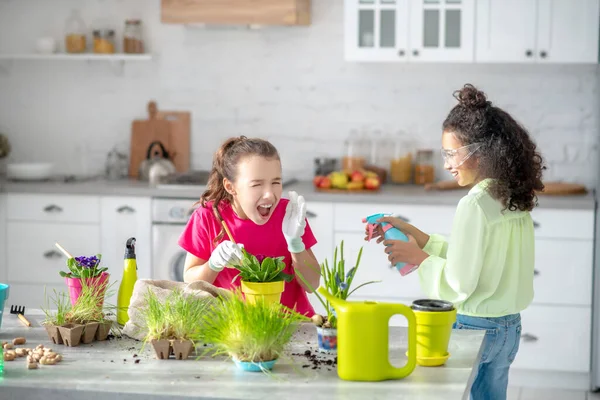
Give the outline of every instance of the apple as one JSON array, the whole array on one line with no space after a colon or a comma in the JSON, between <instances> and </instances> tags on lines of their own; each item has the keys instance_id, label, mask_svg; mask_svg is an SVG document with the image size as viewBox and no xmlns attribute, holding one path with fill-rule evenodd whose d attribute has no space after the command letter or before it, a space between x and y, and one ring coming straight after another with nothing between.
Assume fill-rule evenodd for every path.
<instances>
[{"instance_id":1,"label":"apple","mask_svg":"<svg viewBox=\"0 0 600 400\"><path fill-rule=\"evenodd\" d=\"M380 181L379 178L375 177L369 177L365 179L365 188L369 190L375 190L379 189L380 185Z\"/></svg>"},{"instance_id":2,"label":"apple","mask_svg":"<svg viewBox=\"0 0 600 400\"><path fill-rule=\"evenodd\" d=\"M327 177L320 175L318 175L313 178L313 184L315 187L319 187L321 181Z\"/></svg>"},{"instance_id":3,"label":"apple","mask_svg":"<svg viewBox=\"0 0 600 400\"><path fill-rule=\"evenodd\" d=\"M365 176L362 172L358 171L354 171L351 175L351 181L354 182L362 182L365 180Z\"/></svg>"},{"instance_id":4,"label":"apple","mask_svg":"<svg viewBox=\"0 0 600 400\"><path fill-rule=\"evenodd\" d=\"M328 177L323 177L320 181L318 187L321 188L327 189L332 187L332 183L330 178Z\"/></svg>"}]
</instances>

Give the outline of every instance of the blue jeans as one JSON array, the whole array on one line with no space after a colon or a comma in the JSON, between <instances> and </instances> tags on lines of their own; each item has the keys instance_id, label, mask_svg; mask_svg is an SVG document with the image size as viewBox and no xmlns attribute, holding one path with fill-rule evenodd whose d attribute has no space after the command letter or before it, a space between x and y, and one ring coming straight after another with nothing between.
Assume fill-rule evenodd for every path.
<instances>
[{"instance_id":1,"label":"blue jeans","mask_svg":"<svg viewBox=\"0 0 600 400\"><path fill-rule=\"evenodd\" d=\"M509 368L518 352L521 333L521 321L520 314L515 314L492 318L482 317L474 317L457 314L457 319L453 329L462 329L485 330L481 360L477 368L477 373L471 389L471 400L505 400L507 395L508 378Z\"/></svg>"}]
</instances>

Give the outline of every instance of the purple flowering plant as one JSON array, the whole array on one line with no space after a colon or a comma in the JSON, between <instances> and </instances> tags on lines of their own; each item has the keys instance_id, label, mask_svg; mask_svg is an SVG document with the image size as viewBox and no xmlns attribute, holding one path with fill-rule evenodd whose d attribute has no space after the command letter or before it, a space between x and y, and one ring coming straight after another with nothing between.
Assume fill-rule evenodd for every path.
<instances>
[{"instance_id":1,"label":"purple flowering plant","mask_svg":"<svg viewBox=\"0 0 600 400\"><path fill-rule=\"evenodd\" d=\"M101 259L101 254L97 254L97 255L89 257L82 256L78 257L70 258L67 261L67 266L70 272L59 271L62 277L75 278L91 278L99 276L109 268L105 267L99 267Z\"/></svg>"}]
</instances>

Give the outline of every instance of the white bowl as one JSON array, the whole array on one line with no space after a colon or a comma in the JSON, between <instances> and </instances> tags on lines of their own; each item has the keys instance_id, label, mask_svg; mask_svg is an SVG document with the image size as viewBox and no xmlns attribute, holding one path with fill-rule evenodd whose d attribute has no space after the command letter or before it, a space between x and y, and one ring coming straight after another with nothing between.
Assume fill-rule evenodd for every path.
<instances>
[{"instance_id":1,"label":"white bowl","mask_svg":"<svg viewBox=\"0 0 600 400\"><path fill-rule=\"evenodd\" d=\"M8 179L29 181L34 180L45 180L50 178L52 173L53 164L49 163L9 163L6 170Z\"/></svg>"}]
</instances>

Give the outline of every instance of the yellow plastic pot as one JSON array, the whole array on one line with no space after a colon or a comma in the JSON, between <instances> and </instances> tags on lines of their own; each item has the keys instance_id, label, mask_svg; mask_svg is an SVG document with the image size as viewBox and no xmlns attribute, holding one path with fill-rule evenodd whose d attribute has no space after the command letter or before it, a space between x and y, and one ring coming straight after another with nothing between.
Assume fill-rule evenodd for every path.
<instances>
[{"instance_id":1,"label":"yellow plastic pot","mask_svg":"<svg viewBox=\"0 0 600 400\"><path fill-rule=\"evenodd\" d=\"M439 366L444 364L449 357L448 346L453 324L456 320L456 308L449 311L432 312L434 311L419 311L413 309L416 320L416 328L417 346L416 351L417 355L416 360L418 365L423 366Z\"/></svg>"},{"instance_id":2,"label":"yellow plastic pot","mask_svg":"<svg viewBox=\"0 0 600 400\"><path fill-rule=\"evenodd\" d=\"M280 303L281 295L284 290L285 281L268 282L262 283L241 281L241 288L248 302L254 304L262 298L264 302L268 304L273 303Z\"/></svg>"}]
</instances>

